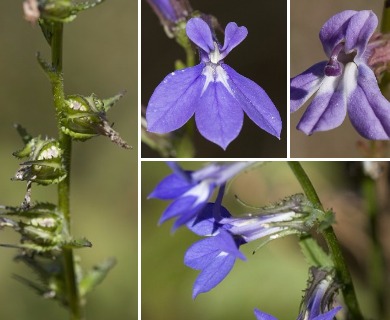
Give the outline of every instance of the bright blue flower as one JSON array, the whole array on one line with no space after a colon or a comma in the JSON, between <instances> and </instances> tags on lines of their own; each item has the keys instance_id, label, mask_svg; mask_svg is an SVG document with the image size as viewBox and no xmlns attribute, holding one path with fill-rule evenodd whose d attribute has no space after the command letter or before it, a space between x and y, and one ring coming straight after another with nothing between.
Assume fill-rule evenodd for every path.
<instances>
[{"instance_id":1,"label":"bright blue flower","mask_svg":"<svg viewBox=\"0 0 390 320\"><path fill-rule=\"evenodd\" d=\"M323 314L321 314L313 318L311 317L307 318L307 320L333 320L337 313L341 310L341 306L339 306ZM261 311L258 309L254 309L254 312L257 320L278 320L277 318L271 315ZM300 319L299 317L297 320Z\"/></svg>"},{"instance_id":2,"label":"bright blue flower","mask_svg":"<svg viewBox=\"0 0 390 320\"><path fill-rule=\"evenodd\" d=\"M308 214L300 213L301 204L304 199L301 195L296 195L288 204L283 206L281 212L274 208L275 213L256 216L247 216L236 218L232 217L226 208L222 207L219 198L217 203L208 203L203 210L197 216L187 223L188 228L196 234L208 237L197 242L188 249L185 256L185 264L190 267L197 270L202 270L195 282L193 290L193 295L194 299L199 293L207 292L220 283L228 274L231 270L237 258L244 260L246 258L239 252L238 248L245 243L262 238L267 238L262 245L275 238L279 238L290 234L306 232L309 228L305 224L305 218Z\"/></svg>"},{"instance_id":3,"label":"bright blue flower","mask_svg":"<svg viewBox=\"0 0 390 320\"><path fill-rule=\"evenodd\" d=\"M299 75L291 79L291 112L295 112L314 94L314 98L301 118L297 128L309 136L314 132L330 130L340 126L348 113L351 122L360 135L370 140L386 140L390 138L390 104L382 94L380 90L374 73L371 69L368 61L374 50L373 45L369 41L375 30L378 20L374 13L368 10L360 11L347 10L339 13L332 17L325 23L320 32L320 38L326 55L329 60L317 63Z\"/></svg>"},{"instance_id":4,"label":"bright blue flower","mask_svg":"<svg viewBox=\"0 0 390 320\"><path fill-rule=\"evenodd\" d=\"M213 163L197 171L184 171L173 161L170 165L174 172L160 182L149 196L149 198L156 198L164 200L174 200L166 209L160 219L159 223L162 223L172 218L176 218L173 229L185 224L196 216L206 205L215 189L222 186L235 175L244 169L253 164L253 162L234 162L227 164L221 164Z\"/></svg>"},{"instance_id":5,"label":"bright blue flower","mask_svg":"<svg viewBox=\"0 0 390 320\"><path fill-rule=\"evenodd\" d=\"M244 40L248 33L246 27L238 27L236 23L231 22L226 26L224 46L220 45L214 37L208 24L200 18L192 18L187 22L186 30L188 37L198 46L201 60L197 66L192 67L173 72L164 79L155 90L148 104L146 114L147 130L156 133L165 133L173 131L181 127L195 114L196 124L201 134L207 139L226 149L230 142L237 137L243 124L244 112L262 129L279 138L282 124L279 113L265 91L254 82L242 76L225 64L223 60L231 50Z\"/></svg>"},{"instance_id":6,"label":"bright blue flower","mask_svg":"<svg viewBox=\"0 0 390 320\"><path fill-rule=\"evenodd\" d=\"M334 276L331 271L314 267L310 269L312 276L309 288L306 290L301 307L301 310L296 320L333 320L337 313L341 310L342 306L338 306L332 309L332 305L334 302L334 298L338 288L334 281ZM255 308L254 312L257 320L278 320L274 317Z\"/></svg>"},{"instance_id":7,"label":"bright blue flower","mask_svg":"<svg viewBox=\"0 0 390 320\"><path fill-rule=\"evenodd\" d=\"M197 270L202 270L194 283L193 292L193 299L200 293L206 292L212 289L224 279L231 270L237 258L244 260L247 258L240 252L238 248L241 243L241 238L234 238L227 232L221 229L216 236L210 237L197 242L190 247L185 254L184 263L187 266Z\"/></svg>"}]
</instances>

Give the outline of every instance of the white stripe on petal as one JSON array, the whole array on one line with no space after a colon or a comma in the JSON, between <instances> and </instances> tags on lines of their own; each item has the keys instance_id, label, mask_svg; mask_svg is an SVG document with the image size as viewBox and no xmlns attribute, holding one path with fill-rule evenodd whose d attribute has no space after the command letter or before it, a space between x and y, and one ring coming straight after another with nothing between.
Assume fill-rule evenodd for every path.
<instances>
[{"instance_id":1,"label":"white stripe on petal","mask_svg":"<svg viewBox=\"0 0 390 320\"><path fill-rule=\"evenodd\" d=\"M345 64L345 68L342 81L343 90L344 90L346 97L349 97L352 92L354 92L357 86L358 69L357 65L353 62L352 62Z\"/></svg>"}]
</instances>

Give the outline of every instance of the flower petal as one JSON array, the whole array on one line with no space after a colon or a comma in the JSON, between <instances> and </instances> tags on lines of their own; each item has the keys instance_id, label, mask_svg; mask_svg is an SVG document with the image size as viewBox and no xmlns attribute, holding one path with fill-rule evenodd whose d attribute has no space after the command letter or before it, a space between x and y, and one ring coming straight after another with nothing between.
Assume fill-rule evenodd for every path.
<instances>
[{"instance_id":1,"label":"flower petal","mask_svg":"<svg viewBox=\"0 0 390 320\"><path fill-rule=\"evenodd\" d=\"M216 236L201 240L192 245L186 252L184 260L185 265L195 269L200 269L202 270L195 282L193 290L193 299L200 293L206 292L210 290L220 283L227 275L231 270L237 257L238 258L245 260L245 256L239 251L231 235L223 231Z\"/></svg>"},{"instance_id":2,"label":"flower petal","mask_svg":"<svg viewBox=\"0 0 390 320\"><path fill-rule=\"evenodd\" d=\"M290 84L290 112L294 112L300 108L319 88L324 77L324 69L328 61L323 61L314 65L302 73L295 77L291 79Z\"/></svg>"},{"instance_id":3,"label":"flower petal","mask_svg":"<svg viewBox=\"0 0 390 320\"><path fill-rule=\"evenodd\" d=\"M186 225L190 230L196 234L202 236L209 236L218 234L220 228L224 228L224 226L218 223L214 218L215 214L214 210L216 209L220 210L219 215L223 218L227 218L231 217L230 213L226 208L221 205L216 207L215 203L207 203L204 209L191 221Z\"/></svg>"},{"instance_id":4,"label":"flower petal","mask_svg":"<svg viewBox=\"0 0 390 320\"><path fill-rule=\"evenodd\" d=\"M206 78L202 76L203 64L197 66L176 71L170 74L158 85L150 99L146 112L147 130L152 132L163 133L174 131L184 125L191 117L194 113Z\"/></svg>"},{"instance_id":5,"label":"flower petal","mask_svg":"<svg viewBox=\"0 0 390 320\"><path fill-rule=\"evenodd\" d=\"M254 311L255 315L257 320L276 320L278 319L273 316L264 312L260 311L259 309L255 308Z\"/></svg>"},{"instance_id":6,"label":"flower petal","mask_svg":"<svg viewBox=\"0 0 390 320\"><path fill-rule=\"evenodd\" d=\"M171 174L163 179L156 187L149 196L148 198L156 198L164 200L177 198L186 192L195 185L190 183L189 182L176 174Z\"/></svg>"},{"instance_id":7,"label":"flower petal","mask_svg":"<svg viewBox=\"0 0 390 320\"><path fill-rule=\"evenodd\" d=\"M354 50L357 50L357 56L360 57L362 56L366 48L366 46L371 36L375 30L378 24L378 20L375 14L370 10L364 10L358 12L354 15L351 18L346 31L345 40L345 48L346 54Z\"/></svg>"},{"instance_id":8,"label":"flower petal","mask_svg":"<svg viewBox=\"0 0 390 320\"><path fill-rule=\"evenodd\" d=\"M262 129L280 139L280 134L282 126L282 122L278 111L273 103L266 93L261 87L251 80L241 75L224 63L222 66L228 76L228 82L232 89L235 97L239 103L241 107L253 122L254 122Z\"/></svg>"},{"instance_id":9,"label":"flower petal","mask_svg":"<svg viewBox=\"0 0 390 320\"><path fill-rule=\"evenodd\" d=\"M225 29L225 32L224 45L221 50L222 58L226 57L232 49L236 47L238 45L245 39L248 34L248 32L247 28L243 26L239 27L238 26L235 22L229 22Z\"/></svg>"},{"instance_id":10,"label":"flower petal","mask_svg":"<svg viewBox=\"0 0 390 320\"><path fill-rule=\"evenodd\" d=\"M339 306L329 311L324 314L322 314L314 318L313 320L333 320L335 316L342 308L343 307Z\"/></svg>"},{"instance_id":11,"label":"flower petal","mask_svg":"<svg viewBox=\"0 0 390 320\"><path fill-rule=\"evenodd\" d=\"M378 86L374 73L369 67L364 64L358 65L358 84L355 89L348 94L348 114L353 125L360 134L364 137L371 140L388 140L390 137L390 104L382 94Z\"/></svg>"},{"instance_id":12,"label":"flower petal","mask_svg":"<svg viewBox=\"0 0 390 320\"><path fill-rule=\"evenodd\" d=\"M188 38L207 53L210 53L214 48L214 44L210 27L203 19L199 18L191 18L187 23L186 27L186 31Z\"/></svg>"},{"instance_id":13,"label":"flower petal","mask_svg":"<svg viewBox=\"0 0 390 320\"><path fill-rule=\"evenodd\" d=\"M194 205L197 199L196 197L192 196L186 196L177 199L170 203L168 207L166 208L159 221L159 225L166 221L177 216L185 215L186 216L191 215L191 219L198 209L199 211L200 207Z\"/></svg>"},{"instance_id":14,"label":"flower petal","mask_svg":"<svg viewBox=\"0 0 390 320\"><path fill-rule=\"evenodd\" d=\"M315 97L303 115L297 126L298 129L309 135L318 131L324 131L336 128L342 123L346 115L346 100L342 84L340 84L342 77L325 77L323 82Z\"/></svg>"},{"instance_id":15,"label":"flower petal","mask_svg":"<svg viewBox=\"0 0 390 320\"><path fill-rule=\"evenodd\" d=\"M206 90L202 95L199 101L195 115L196 123L200 133L207 139L226 149L230 142L237 137L241 129L243 122L243 112L239 103L228 90L222 82L218 81L211 81Z\"/></svg>"},{"instance_id":16,"label":"flower petal","mask_svg":"<svg viewBox=\"0 0 390 320\"><path fill-rule=\"evenodd\" d=\"M333 16L325 23L321 29L319 36L323 46L326 55L330 58L333 48L345 38L346 33L350 19L354 15L358 12L351 10L347 10L337 14Z\"/></svg>"}]
</instances>

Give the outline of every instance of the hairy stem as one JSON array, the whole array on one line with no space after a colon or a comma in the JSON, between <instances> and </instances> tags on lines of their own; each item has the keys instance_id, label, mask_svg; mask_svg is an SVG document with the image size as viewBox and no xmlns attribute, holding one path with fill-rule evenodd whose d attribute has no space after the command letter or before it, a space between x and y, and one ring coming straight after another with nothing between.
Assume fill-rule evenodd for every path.
<instances>
[{"instance_id":1,"label":"hairy stem","mask_svg":"<svg viewBox=\"0 0 390 320\"><path fill-rule=\"evenodd\" d=\"M330 227L321 232L327 244L336 272L338 278L342 285L341 290L343 294L345 303L348 309L348 319L359 320L364 320L359 307L350 273L343 256L336 236L332 227ZM288 164L296 177L309 201L318 209L325 211L316 192L309 178L299 162L290 161Z\"/></svg>"},{"instance_id":2,"label":"hairy stem","mask_svg":"<svg viewBox=\"0 0 390 320\"><path fill-rule=\"evenodd\" d=\"M64 107L65 101L62 73L62 55L63 33L63 23L56 22L53 23L51 47L52 66L56 74L55 80L52 81L54 102L56 110L59 132L59 139L60 146L63 151L63 156L62 160L67 174L65 179L58 184L58 209L63 214L64 220L64 232L70 235L70 225L71 221L70 214L70 203L69 199L70 185L71 152L72 148L72 142L70 137L62 132L60 126L60 113ZM74 261L73 250L68 248L63 248L63 261L64 267L66 288L71 320L80 320L84 318L83 306L80 297L76 275Z\"/></svg>"}]
</instances>

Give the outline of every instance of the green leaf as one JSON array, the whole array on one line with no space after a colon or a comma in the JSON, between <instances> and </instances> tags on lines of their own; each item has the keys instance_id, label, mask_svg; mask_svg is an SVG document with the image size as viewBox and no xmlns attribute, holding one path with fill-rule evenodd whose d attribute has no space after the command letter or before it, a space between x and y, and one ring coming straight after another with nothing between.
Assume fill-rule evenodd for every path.
<instances>
[{"instance_id":1,"label":"green leaf","mask_svg":"<svg viewBox=\"0 0 390 320\"><path fill-rule=\"evenodd\" d=\"M109 258L104 261L96 265L90 270L88 272L82 279L79 284L80 292L80 296L84 296L95 288L99 284L105 279L109 271L115 266L116 262L115 258Z\"/></svg>"}]
</instances>

